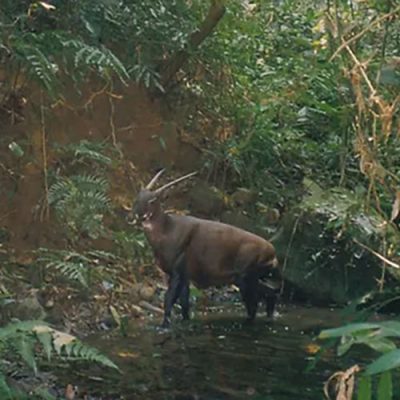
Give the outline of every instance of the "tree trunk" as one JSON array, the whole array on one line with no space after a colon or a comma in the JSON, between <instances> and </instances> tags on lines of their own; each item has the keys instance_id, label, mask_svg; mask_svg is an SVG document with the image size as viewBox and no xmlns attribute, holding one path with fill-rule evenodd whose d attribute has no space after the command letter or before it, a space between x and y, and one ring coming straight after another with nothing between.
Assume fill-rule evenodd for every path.
<instances>
[{"instance_id":1,"label":"tree trunk","mask_svg":"<svg viewBox=\"0 0 400 400\"><path fill-rule=\"evenodd\" d=\"M210 35L225 13L225 7L222 0L211 0L211 4L206 17L201 24L198 29L191 34L185 49L179 51L170 58L162 69L161 76L161 83L165 90L170 82L179 70L190 57L190 51L191 51L199 47L202 42Z\"/></svg>"}]
</instances>

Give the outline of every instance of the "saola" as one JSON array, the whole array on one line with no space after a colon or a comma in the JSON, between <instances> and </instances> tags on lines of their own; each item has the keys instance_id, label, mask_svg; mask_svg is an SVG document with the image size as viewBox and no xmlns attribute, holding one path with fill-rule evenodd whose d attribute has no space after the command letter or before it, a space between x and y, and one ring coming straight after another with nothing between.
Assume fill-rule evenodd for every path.
<instances>
[{"instance_id":1,"label":"saola","mask_svg":"<svg viewBox=\"0 0 400 400\"><path fill-rule=\"evenodd\" d=\"M260 300L264 300L266 304L266 310L269 317L273 316L274 309L279 288L263 284L262 280L272 273L280 280L280 275L274 247L271 243L256 235L236 227L218 222L188 216L165 213L161 206L161 194L170 187L196 174L192 173L170 182L158 189L152 190L157 180L164 170L157 173L146 187L139 192L132 210L137 222L140 222L160 267L168 276L168 288L165 295L163 327L169 326L172 307L179 298L183 319L189 319L189 285L192 281L196 287L203 288L228 284L235 284L240 290L247 312L249 322L254 320Z\"/></svg>"}]
</instances>

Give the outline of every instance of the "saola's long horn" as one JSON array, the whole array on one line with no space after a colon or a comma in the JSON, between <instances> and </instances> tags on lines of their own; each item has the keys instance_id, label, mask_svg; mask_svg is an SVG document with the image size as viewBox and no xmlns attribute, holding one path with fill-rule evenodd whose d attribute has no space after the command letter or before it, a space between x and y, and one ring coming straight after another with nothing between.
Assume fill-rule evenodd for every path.
<instances>
[{"instance_id":1,"label":"saola's long horn","mask_svg":"<svg viewBox=\"0 0 400 400\"><path fill-rule=\"evenodd\" d=\"M166 169L161 169L151 180L147 185L146 188L148 190L150 190L154 185L158 179L162 174L165 170Z\"/></svg>"},{"instance_id":2,"label":"saola's long horn","mask_svg":"<svg viewBox=\"0 0 400 400\"><path fill-rule=\"evenodd\" d=\"M163 186L159 188L154 192L157 194L159 194L168 188L178 183L195 175L199 172L196 171L189 174L183 176L171 182L170 182Z\"/></svg>"}]
</instances>

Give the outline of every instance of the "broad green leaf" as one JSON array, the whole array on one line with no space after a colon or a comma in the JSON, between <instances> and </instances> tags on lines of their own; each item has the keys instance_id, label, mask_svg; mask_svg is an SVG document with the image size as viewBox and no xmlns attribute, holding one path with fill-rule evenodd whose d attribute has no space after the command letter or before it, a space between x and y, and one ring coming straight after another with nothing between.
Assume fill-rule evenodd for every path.
<instances>
[{"instance_id":1,"label":"broad green leaf","mask_svg":"<svg viewBox=\"0 0 400 400\"><path fill-rule=\"evenodd\" d=\"M400 367L400 348L384 354L368 366L366 370L366 374L371 375L380 373L396 368Z\"/></svg>"},{"instance_id":2,"label":"broad green leaf","mask_svg":"<svg viewBox=\"0 0 400 400\"><path fill-rule=\"evenodd\" d=\"M357 400L371 400L372 396L372 384L371 377L369 376L364 376L366 375L362 376L359 382L359 384L357 392Z\"/></svg>"},{"instance_id":3,"label":"broad green leaf","mask_svg":"<svg viewBox=\"0 0 400 400\"><path fill-rule=\"evenodd\" d=\"M380 323L380 326L381 330L379 333L380 336L400 337L400 321L391 320L389 321L385 321Z\"/></svg>"},{"instance_id":4,"label":"broad green leaf","mask_svg":"<svg viewBox=\"0 0 400 400\"><path fill-rule=\"evenodd\" d=\"M396 349L396 345L390 340L386 338L378 337L368 337L363 340L359 342L369 346L371 348L381 353L386 353L392 351Z\"/></svg>"},{"instance_id":5,"label":"broad green leaf","mask_svg":"<svg viewBox=\"0 0 400 400\"><path fill-rule=\"evenodd\" d=\"M357 333L362 331L366 331L372 329L376 329L381 326L377 323L354 323L350 324L337 328L329 329L321 331L318 337L320 339L335 338L343 336Z\"/></svg>"},{"instance_id":6,"label":"broad green leaf","mask_svg":"<svg viewBox=\"0 0 400 400\"><path fill-rule=\"evenodd\" d=\"M392 375L390 371L386 371L380 376L377 392L377 400L391 400L392 398L393 393L392 382Z\"/></svg>"}]
</instances>

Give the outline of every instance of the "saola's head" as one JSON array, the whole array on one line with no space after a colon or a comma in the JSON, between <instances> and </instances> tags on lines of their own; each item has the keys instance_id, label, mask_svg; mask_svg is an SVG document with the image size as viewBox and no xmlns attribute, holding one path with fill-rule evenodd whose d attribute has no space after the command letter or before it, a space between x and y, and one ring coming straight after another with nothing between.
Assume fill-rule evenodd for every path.
<instances>
[{"instance_id":1,"label":"saola's head","mask_svg":"<svg viewBox=\"0 0 400 400\"><path fill-rule=\"evenodd\" d=\"M132 211L134 220L138 222L151 219L154 216L161 212L161 204L160 206L161 197L165 190L182 181L188 178L197 174L197 172L193 172L168 183L161 187L155 190L152 190L156 182L161 175L164 171L164 169L158 172L151 180L145 188L141 189L136 198L133 205Z\"/></svg>"}]
</instances>

